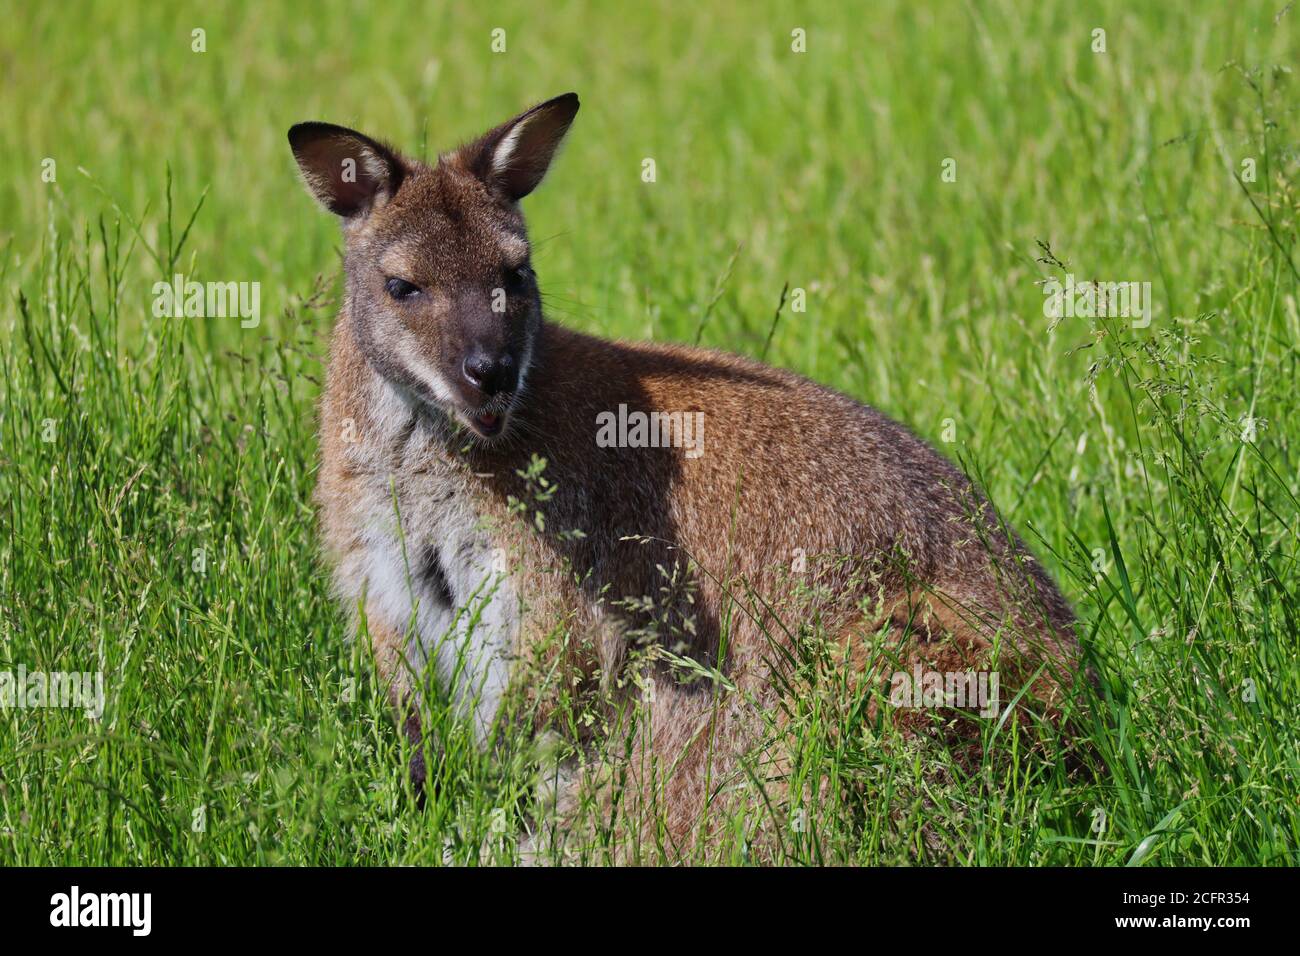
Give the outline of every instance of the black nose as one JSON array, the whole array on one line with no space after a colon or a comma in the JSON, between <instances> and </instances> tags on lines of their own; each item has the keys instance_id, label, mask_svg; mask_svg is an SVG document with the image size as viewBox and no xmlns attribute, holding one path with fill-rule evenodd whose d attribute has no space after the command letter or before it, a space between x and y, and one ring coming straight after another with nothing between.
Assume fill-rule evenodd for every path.
<instances>
[{"instance_id":1,"label":"black nose","mask_svg":"<svg viewBox=\"0 0 1300 956\"><path fill-rule=\"evenodd\" d=\"M518 373L514 359L507 353L491 356L480 350L474 350L463 361L463 373L466 380L474 387L489 397L499 394L513 392L517 386Z\"/></svg>"}]
</instances>

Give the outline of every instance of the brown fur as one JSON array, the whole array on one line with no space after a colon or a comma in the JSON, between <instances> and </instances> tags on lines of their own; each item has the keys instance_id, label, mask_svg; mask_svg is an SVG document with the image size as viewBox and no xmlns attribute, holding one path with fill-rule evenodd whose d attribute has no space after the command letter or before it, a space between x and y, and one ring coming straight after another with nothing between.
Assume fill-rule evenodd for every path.
<instances>
[{"instance_id":1,"label":"brown fur","mask_svg":"<svg viewBox=\"0 0 1300 956\"><path fill-rule=\"evenodd\" d=\"M400 703L419 690L401 664L409 622L365 597L377 579L375 529L395 496L402 511L407 558L427 547L444 564L442 515L455 508L475 517L487 544L509 556L508 580L520 612L513 635L512 698L531 703L487 715L529 713L540 728L555 702L538 677L548 672L613 703L638 695L623 679L628 660L661 645L723 675L685 683L663 659L649 666L655 689L646 724L635 730L625 802L655 804L669 841L682 845L710 837L709 810L725 807L760 736L761 714L780 704L774 662L799 648L801 627L811 622L843 643L849 667L864 671L921 660L941 670L987 668L993 643L1004 643L997 664L1021 681L1044 663L1033 694L1051 709L1077 666L1071 609L1047 575L958 469L903 427L871 408L792 373L732 355L671 345L609 342L544 322L531 277L511 288L505 314L492 313L485 304L527 254L526 235L516 200L536 185L578 106L575 97L550 101L426 167L350 131L316 125L290 133L309 186L345 220L347 299L336 328L321 415L322 461L318 492L323 534L341 596L352 607L365 602L378 662ZM679 448L600 448L595 441L597 416L623 405L634 411L704 412L705 451L691 459ZM462 356L476 347L527 365L524 387L511 395L483 396L456 378ZM330 181L330 163L351 155L373 176L359 188ZM521 474L534 454L545 458L550 497L541 503ZM384 276L398 274L423 290L411 303L385 299ZM473 431L473 416L483 409L506 420L502 434L484 437ZM494 152L514 131L517 151L502 174ZM782 754L768 746L762 765L779 777ZM654 606L628 607L623 599L646 597ZM806 570L791 570L797 552L807 556ZM534 502L521 517L511 501Z\"/></svg>"}]
</instances>

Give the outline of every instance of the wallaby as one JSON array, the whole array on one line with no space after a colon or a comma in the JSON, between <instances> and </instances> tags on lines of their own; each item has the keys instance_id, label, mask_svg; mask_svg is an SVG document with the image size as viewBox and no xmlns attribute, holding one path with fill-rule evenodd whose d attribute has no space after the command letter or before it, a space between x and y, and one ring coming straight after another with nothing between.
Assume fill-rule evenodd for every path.
<instances>
[{"instance_id":1,"label":"wallaby","mask_svg":"<svg viewBox=\"0 0 1300 956\"><path fill-rule=\"evenodd\" d=\"M1047 574L961 471L904 427L864 404L787 371L734 355L674 345L611 342L546 322L519 202L539 185L579 108L571 92L546 101L426 165L357 132L316 121L293 126L288 137L309 191L343 222L346 292L334 333L321 413L320 519L338 596L372 642L375 658L420 752L436 753L437 742L422 741L416 703L430 690L459 707L485 746L505 720L529 719L542 731L556 702L543 687L641 707L645 724L625 749L636 762L632 786L650 789L668 835L684 842L709 838L709 813L753 780L738 768L761 736L763 708L775 710L791 686L774 674L812 628L844 650L843 666L872 674L887 658L890 672L919 663L944 673L997 664L1005 687L1029 690L1019 706L1058 709L1079 662L1072 610ZM767 771L777 780L783 761L769 740ZM645 668L642 680L623 679L633 660ZM417 757L411 771L422 786L427 767Z\"/></svg>"}]
</instances>

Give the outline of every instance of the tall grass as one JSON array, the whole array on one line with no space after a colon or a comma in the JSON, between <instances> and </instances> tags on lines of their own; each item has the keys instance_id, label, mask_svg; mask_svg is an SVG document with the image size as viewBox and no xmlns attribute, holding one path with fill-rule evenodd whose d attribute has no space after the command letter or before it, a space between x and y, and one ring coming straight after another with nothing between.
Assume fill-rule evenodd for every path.
<instances>
[{"instance_id":1,"label":"tall grass","mask_svg":"<svg viewBox=\"0 0 1300 956\"><path fill-rule=\"evenodd\" d=\"M1222 864L1300 862L1296 399L1300 342L1294 13L1253 2L1140 10L1117 4L884 5L866 17L849 9L606 7L408 8L361 19L336 2L305 15L287 6L35 5L11 12L0 55L5 80L0 201L0 670L103 671L107 708L97 721L72 708L0 709L0 863L516 863L518 834L531 826L538 770L527 740L481 754L444 707L429 715L446 744L435 788L420 808L404 775L409 752L363 648L349 643L317 557L313 508L315 410L327 332L338 303L337 232L297 189L283 133L300 118L348 122L427 156L549 94L576 87L585 101L566 153L528 208L550 318L604 334L692 341L766 358L845 390L907 422L973 473L1075 602L1096 686L1077 723L1088 753L1081 765L991 723L975 767L864 718L861 699L810 650L795 664L813 689L788 716L794 780L810 796L799 828L782 825L778 860L815 863ZM1152 324L1045 318L1041 282L1063 276L1152 282ZM262 282L262 324L153 317L150 288L178 271L191 278ZM758 804L712 856L652 847L646 862L746 862ZM806 292L807 312L778 307L786 286ZM509 53L490 53L492 27L507 29ZM807 29L808 53L789 52L791 28ZM207 29L207 53L190 52L192 28ZM657 159L657 182L641 182L643 158ZM1106 53L1090 51L1096 27L1106 29ZM56 160L57 180L41 181L43 158Z\"/></svg>"}]
</instances>

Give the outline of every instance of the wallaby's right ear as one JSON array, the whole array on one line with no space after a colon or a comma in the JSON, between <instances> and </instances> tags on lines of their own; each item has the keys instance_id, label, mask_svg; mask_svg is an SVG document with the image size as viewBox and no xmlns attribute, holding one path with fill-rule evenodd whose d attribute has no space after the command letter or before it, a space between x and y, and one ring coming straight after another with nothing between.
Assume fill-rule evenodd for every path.
<instances>
[{"instance_id":1,"label":"wallaby's right ear","mask_svg":"<svg viewBox=\"0 0 1300 956\"><path fill-rule=\"evenodd\" d=\"M403 176L403 165L398 155L387 147L351 129L321 122L307 122L294 125L289 131L288 138L307 188L321 204L337 215L348 218L364 214L376 205L395 194Z\"/></svg>"}]
</instances>

